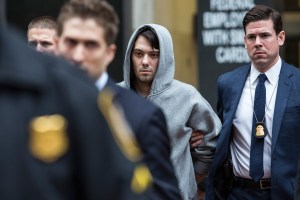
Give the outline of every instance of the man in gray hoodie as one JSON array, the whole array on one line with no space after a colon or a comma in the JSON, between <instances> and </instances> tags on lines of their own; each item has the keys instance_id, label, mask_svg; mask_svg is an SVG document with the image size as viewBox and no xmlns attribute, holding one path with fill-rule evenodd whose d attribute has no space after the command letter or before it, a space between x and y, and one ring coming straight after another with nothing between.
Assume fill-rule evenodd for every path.
<instances>
[{"instance_id":1,"label":"man in gray hoodie","mask_svg":"<svg viewBox=\"0 0 300 200\"><path fill-rule=\"evenodd\" d=\"M171 158L179 183L182 198L185 200L197 198L197 181L200 181L207 173L210 165L214 156L215 149L217 138L221 128L221 122L209 104L194 87L174 79L175 63L174 58L172 37L169 32L165 27L155 24L146 24L138 28L133 34L130 39L127 49L123 69L124 81L119 84L128 89L134 90L139 94L162 108L166 116L171 142ZM193 130L202 132L204 136L203 140L200 145L192 150L192 157L189 143Z\"/></svg>"}]
</instances>

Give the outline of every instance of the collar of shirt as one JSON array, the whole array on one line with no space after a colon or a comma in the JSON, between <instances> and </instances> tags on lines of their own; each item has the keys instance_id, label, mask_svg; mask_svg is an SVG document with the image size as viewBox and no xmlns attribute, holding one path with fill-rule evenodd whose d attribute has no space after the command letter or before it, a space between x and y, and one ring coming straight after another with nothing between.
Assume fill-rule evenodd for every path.
<instances>
[{"instance_id":1,"label":"collar of shirt","mask_svg":"<svg viewBox=\"0 0 300 200\"><path fill-rule=\"evenodd\" d=\"M95 84L99 91L103 90L103 89L107 83L108 81L108 76L107 72L105 72L96 80Z\"/></svg>"},{"instance_id":2,"label":"collar of shirt","mask_svg":"<svg viewBox=\"0 0 300 200\"><path fill-rule=\"evenodd\" d=\"M275 65L270 68L269 70L265 72L266 77L267 76L269 82L273 87L276 84L280 73L282 62L281 58L279 56L279 58ZM257 78L261 72L260 72L255 68L253 64L251 64L250 79L251 86L253 84L254 84L257 79Z\"/></svg>"}]
</instances>

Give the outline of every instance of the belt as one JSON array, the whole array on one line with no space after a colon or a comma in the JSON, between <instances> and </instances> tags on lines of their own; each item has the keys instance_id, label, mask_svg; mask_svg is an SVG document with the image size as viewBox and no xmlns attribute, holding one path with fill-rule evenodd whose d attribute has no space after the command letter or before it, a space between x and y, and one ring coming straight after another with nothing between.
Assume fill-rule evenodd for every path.
<instances>
[{"instance_id":1,"label":"belt","mask_svg":"<svg viewBox=\"0 0 300 200\"><path fill-rule=\"evenodd\" d=\"M251 188L256 189L270 189L271 187L271 180L270 178L264 179L262 179L256 182L254 180L250 179L242 178L238 177L234 177L232 181L232 186L235 187Z\"/></svg>"}]
</instances>

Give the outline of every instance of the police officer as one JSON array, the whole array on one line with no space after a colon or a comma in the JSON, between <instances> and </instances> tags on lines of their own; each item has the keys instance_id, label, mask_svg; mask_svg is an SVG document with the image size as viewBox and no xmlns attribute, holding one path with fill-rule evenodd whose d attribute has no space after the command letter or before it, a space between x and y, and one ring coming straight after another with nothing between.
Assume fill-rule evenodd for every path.
<instances>
[{"instance_id":1,"label":"police officer","mask_svg":"<svg viewBox=\"0 0 300 200\"><path fill-rule=\"evenodd\" d=\"M50 200L96 199L133 199L138 192L142 193L146 187L139 188L138 183L132 186L139 173L134 162L130 161L117 145L105 120L99 110L98 101L98 92L94 84L80 72L63 62L31 50L9 32L1 26L0 31L0 153L0 199L11 200L29 199Z\"/></svg>"}]
</instances>

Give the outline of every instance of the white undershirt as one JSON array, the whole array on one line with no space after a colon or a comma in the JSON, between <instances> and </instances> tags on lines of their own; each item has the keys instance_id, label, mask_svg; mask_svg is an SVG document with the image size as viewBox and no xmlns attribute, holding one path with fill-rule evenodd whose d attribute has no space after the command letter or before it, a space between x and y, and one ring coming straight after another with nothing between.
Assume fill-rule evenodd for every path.
<instances>
[{"instance_id":1,"label":"white undershirt","mask_svg":"<svg viewBox=\"0 0 300 200\"><path fill-rule=\"evenodd\" d=\"M254 102L255 90L258 81L257 78L260 73L252 64L251 66L251 70L248 76L242 92L240 100L233 121L233 139L230 146L231 152L231 157L233 164L233 169L235 176L252 179L249 175L250 148L251 144L252 124ZM278 62L265 73L268 79L265 83L266 91L266 110L265 123L267 130L268 134L264 139L264 151L263 156L264 174L263 178L271 178L271 142L272 136L273 118L277 89L278 79L282 62L280 57ZM251 86L251 93L250 90L250 84Z\"/></svg>"}]
</instances>

